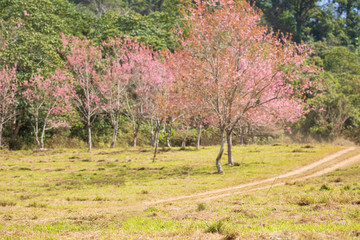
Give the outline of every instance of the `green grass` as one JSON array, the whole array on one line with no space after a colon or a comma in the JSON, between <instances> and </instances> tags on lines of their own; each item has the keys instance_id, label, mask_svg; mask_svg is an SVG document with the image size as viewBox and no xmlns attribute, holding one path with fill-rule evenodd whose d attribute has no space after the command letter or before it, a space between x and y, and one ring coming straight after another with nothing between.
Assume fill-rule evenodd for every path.
<instances>
[{"instance_id":1,"label":"green grass","mask_svg":"<svg viewBox=\"0 0 360 240\"><path fill-rule=\"evenodd\" d=\"M85 150L61 149L44 152L18 151L14 152L0 151L0 236L5 239L86 239L90 238L103 239L136 239L143 237L154 239L214 239L242 237L248 239L294 237L290 238L319 239L328 238L353 239L360 232L360 185L359 180L360 164L317 178L273 188L216 200L206 201L189 200L145 206L143 202L206 191L272 177L315 161L342 148L337 146L323 145L315 145L310 147L303 145L286 145L268 146L267 145L234 146L234 159L240 166L227 166L226 154L222 159L224 174L216 174L215 161L218 147L206 147L198 151L185 151L178 148L161 149L156 163L151 162L152 148L100 149L88 154Z\"/></svg>"}]
</instances>

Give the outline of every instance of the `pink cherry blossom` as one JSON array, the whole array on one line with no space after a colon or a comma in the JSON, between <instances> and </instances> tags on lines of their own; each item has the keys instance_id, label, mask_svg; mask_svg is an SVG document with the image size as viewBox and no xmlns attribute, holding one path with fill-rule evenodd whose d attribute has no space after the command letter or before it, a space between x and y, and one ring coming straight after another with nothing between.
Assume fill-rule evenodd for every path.
<instances>
[{"instance_id":1,"label":"pink cherry blossom","mask_svg":"<svg viewBox=\"0 0 360 240\"><path fill-rule=\"evenodd\" d=\"M100 81L99 78L100 78L97 67L101 65L102 57L101 47L93 45L91 41L85 38L81 39L73 36L66 36L62 33L61 37L63 45L63 49L58 49L60 53L66 56L68 69L72 72L74 77L73 85L74 89L77 93L73 95L73 102L75 106L80 113L84 122L86 123L88 130L88 151L90 152L92 148L91 133L91 125L97 115L102 111L100 94L96 83Z\"/></svg>"},{"instance_id":2,"label":"pink cherry blossom","mask_svg":"<svg viewBox=\"0 0 360 240\"><path fill-rule=\"evenodd\" d=\"M0 69L0 150L2 147L2 135L3 125L13 118L16 114L15 107L17 100L16 95L18 90L17 85L18 80L16 74L16 66L12 68L6 66L2 69Z\"/></svg>"},{"instance_id":3,"label":"pink cherry blossom","mask_svg":"<svg viewBox=\"0 0 360 240\"><path fill-rule=\"evenodd\" d=\"M23 84L26 88L23 94L29 105L29 112L32 116L34 120L34 124L33 126L37 145L39 149L44 149L44 142L46 130L61 127L69 127L68 123L65 124L67 116L71 115L73 111L71 103L71 99L73 94L73 90L71 84L71 78L62 69L57 69L55 73L46 78L41 75L41 70L39 69L37 74L33 75L29 80L25 80Z\"/></svg>"},{"instance_id":4,"label":"pink cherry blossom","mask_svg":"<svg viewBox=\"0 0 360 240\"><path fill-rule=\"evenodd\" d=\"M318 88L318 82L316 76L317 71L313 65L309 66L305 61L312 52L306 44L297 45L292 43L289 37L280 33L275 33L260 24L260 15L259 11L251 7L247 1L239 1L195 0L196 5L189 5L187 10L192 13L184 12L185 21L186 37L180 36L181 48L177 49L170 62L170 67L173 73L182 104L196 105L188 108L201 109L213 118L220 130L222 137L220 150L216 160L218 172L222 172L220 161L224 150L225 136L226 134L228 145L228 163L233 165L231 141L231 136L235 126L242 122L250 122L255 125L294 122L300 118L305 112L304 108L306 103L303 97L306 94L314 94ZM210 10L209 6L217 6Z\"/></svg>"}]
</instances>

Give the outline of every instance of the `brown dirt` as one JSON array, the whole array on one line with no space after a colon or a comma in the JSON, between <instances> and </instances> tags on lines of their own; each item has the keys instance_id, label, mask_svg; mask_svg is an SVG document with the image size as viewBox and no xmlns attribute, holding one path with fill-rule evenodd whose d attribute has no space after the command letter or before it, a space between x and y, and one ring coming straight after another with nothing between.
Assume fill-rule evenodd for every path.
<instances>
[{"instance_id":1,"label":"brown dirt","mask_svg":"<svg viewBox=\"0 0 360 240\"><path fill-rule=\"evenodd\" d=\"M353 164L360 161L360 154L354 156L346 159L336 160L341 156L347 153L356 149L356 147L350 147L339 151L311 164L301 167L297 169L284 174L279 175L275 177L234 186L225 188L219 189L188 195L179 196L165 199L161 199L145 202L144 205L150 205L183 200L191 199L202 200L202 201L216 199L249 192L258 190L269 189L278 186L285 185L287 179L291 178L292 181L302 181L310 178L314 178L328 173L340 168L344 168ZM320 168L325 165L327 167ZM243 189L240 191L236 190Z\"/></svg>"}]
</instances>

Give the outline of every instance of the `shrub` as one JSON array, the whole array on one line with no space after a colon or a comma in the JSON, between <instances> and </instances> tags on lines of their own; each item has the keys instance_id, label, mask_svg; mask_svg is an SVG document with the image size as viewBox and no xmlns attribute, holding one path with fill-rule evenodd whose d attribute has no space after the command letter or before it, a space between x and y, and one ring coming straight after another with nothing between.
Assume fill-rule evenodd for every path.
<instances>
[{"instance_id":1,"label":"shrub","mask_svg":"<svg viewBox=\"0 0 360 240\"><path fill-rule=\"evenodd\" d=\"M198 211L202 211L206 209L207 207L206 203L198 203L197 211L198 209Z\"/></svg>"},{"instance_id":2,"label":"shrub","mask_svg":"<svg viewBox=\"0 0 360 240\"><path fill-rule=\"evenodd\" d=\"M320 187L320 191L327 191L331 189L328 185L324 184Z\"/></svg>"},{"instance_id":3,"label":"shrub","mask_svg":"<svg viewBox=\"0 0 360 240\"><path fill-rule=\"evenodd\" d=\"M211 233L224 233L225 229L225 225L223 221L219 220L221 221L217 221L207 226L206 232Z\"/></svg>"}]
</instances>

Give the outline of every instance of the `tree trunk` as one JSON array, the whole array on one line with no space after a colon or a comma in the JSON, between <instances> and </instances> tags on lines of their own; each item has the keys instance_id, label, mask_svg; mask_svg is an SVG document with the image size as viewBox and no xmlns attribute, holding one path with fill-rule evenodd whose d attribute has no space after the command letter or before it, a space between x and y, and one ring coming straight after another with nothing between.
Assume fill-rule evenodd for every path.
<instances>
[{"instance_id":1,"label":"tree trunk","mask_svg":"<svg viewBox=\"0 0 360 240\"><path fill-rule=\"evenodd\" d=\"M136 147L137 145L137 138L139 130L141 124L141 120L139 119L138 119L136 127L134 132L133 139L133 146Z\"/></svg>"},{"instance_id":2,"label":"tree trunk","mask_svg":"<svg viewBox=\"0 0 360 240\"><path fill-rule=\"evenodd\" d=\"M154 146L155 140L154 129L152 119L149 119L151 120L147 123L149 123L150 131L150 135L151 135L150 140L150 144L153 148L155 145Z\"/></svg>"},{"instance_id":3,"label":"tree trunk","mask_svg":"<svg viewBox=\"0 0 360 240\"><path fill-rule=\"evenodd\" d=\"M167 134L166 137L166 146L170 148L171 146L169 138L170 138Z\"/></svg>"},{"instance_id":4,"label":"tree trunk","mask_svg":"<svg viewBox=\"0 0 360 240\"><path fill-rule=\"evenodd\" d=\"M39 135L38 119L38 117L36 117L35 122L35 128L34 126L35 134L35 138L37 145L38 150L41 149L41 144L39 138L38 134Z\"/></svg>"},{"instance_id":5,"label":"tree trunk","mask_svg":"<svg viewBox=\"0 0 360 240\"><path fill-rule=\"evenodd\" d=\"M234 164L233 160L232 147L232 131L227 131L227 137L228 153L228 163L229 165L233 165Z\"/></svg>"},{"instance_id":6,"label":"tree trunk","mask_svg":"<svg viewBox=\"0 0 360 240\"><path fill-rule=\"evenodd\" d=\"M352 19L353 21L356 15L354 15L351 13L352 5L353 4L355 3L356 4L355 2L358 2L356 1L347 1L346 5L345 9L346 7L346 19L345 17L346 29L347 31L351 30L351 27L352 23L351 25ZM353 20L352 18L353 16Z\"/></svg>"},{"instance_id":7,"label":"tree trunk","mask_svg":"<svg viewBox=\"0 0 360 240\"><path fill-rule=\"evenodd\" d=\"M40 150L44 150L44 141L45 135L46 125L44 122L44 124L40 138L40 143L41 147Z\"/></svg>"},{"instance_id":8,"label":"tree trunk","mask_svg":"<svg viewBox=\"0 0 360 240\"><path fill-rule=\"evenodd\" d=\"M201 136L201 129L202 125L200 123L198 126L197 141L196 149L199 150L200 146Z\"/></svg>"},{"instance_id":9,"label":"tree trunk","mask_svg":"<svg viewBox=\"0 0 360 240\"><path fill-rule=\"evenodd\" d=\"M167 128L165 123L165 129L166 145L167 147L171 147L170 140L170 138L172 134L172 129L171 124L168 130L170 131L167 131Z\"/></svg>"},{"instance_id":10,"label":"tree trunk","mask_svg":"<svg viewBox=\"0 0 360 240\"><path fill-rule=\"evenodd\" d=\"M244 138L245 136L245 127L241 127L240 130L241 135L240 136L240 142L241 140L240 144L243 145L245 144Z\"/></svg>"},{"instance_id":11,"label":"tree trunk","mask_svg":"<svg viewBox=\"0 0 360 240\"><path fill-rule=\"evenodd\" d=\"M155 138L153 124L152 120L150 120L150 125L149 123L150 127L150 131L151 135L150 143L153 148L155 145L154 146L155 140L154 141Z\"/></svg>"},{"instance_id":12,"label":"tree trunk","mask_svg":"<svg viewBox=\"0 0 360 240\"><path fill-rule=\"evenodd\" d=\"M159 135L161 124L161 122L156 121L155 136L154 142L155 148L153 160L154 163L156 160L157 152L159 141Z\"/></svg>"},{"instance_id":13,"label":"tree trunk","mask_svg":"<svg viewBox=\"0 0 360 240\"><path fill-rule=\"evenodd\" d=\"M3 124L1 121L0 126L0 149L2 149L2 136Z\"/></svg>"},{"instance_id":14,"label":"tree trunk","mask_svg":"<svg viewBox=\"0 0 360 240\"><path fill-rule=\"evenodd\" d=\"M112 140L110 147L110 148L114 148L116 142L118 130L118 117L116 117L116 119L114 123L114 124L113 128L114 126Z\"/></svg>"},{"instance_id":15,"label":"tree trunk","mask_svg":"<svg viewBox=\"0 0 360 240\"><path fill-rule=\"evenodd\" d=\"M45 149L44 146L44 138L45 137L41 136L40 141L41 146L40 150L44 150Z\"/></svg>"},{"instance_id":16,"label":"tree trunk","mask_svg":"<svg viewBox=\"0 0 360 240\"><path fill-rule=\"evenodd\" d=\"M91 152L92 148L92 143L91 128L91 123L89 118L88 120L87 126L88 128L88 152Z\"/></svg>"},{"instance_id":17,"label":"tree trunk","mask_svg":"<svg viewBox=\"0 0 360 240\"><path fill-rule=\"evenodd\" d=\"M11 150L15 150L16 148L16 141L20 128L22 125L22 121L17 119L16 114L15 116L11 122L11 139L9 143L9 149Z\"/></svg>"},{"instance_id":18,"label":"tree trunk","mask_svg":"<svg viewBox=\"0 0 360 240\"><path fill-rule=\"evenodd\" d=\"M159 134L157 130L155 132L154 147L155 147L153 161L154 163L156 160L158 146L159 140L158 142L159 138Z\"/></svg>"},{"instance_id":19,"label":"tree trunk","mask_svg":"<svg viewBox=\"0 0 360 240\"><path fill-rule=\"evenodd\" d=\"M224 152L225 136L225 129L221 129L221 146L220 150L216 159L216 165L218 172L218 173L222 173L223 172L220 161L223 153Z\"/></svg>"},{"instance_id":20,"label":"tree trunk","mask_svg":"<svg viewBox=\"0 0 360 240\"><path fill-rule=\"evenodd\" d=\"M182 141L182 143L181 147L184 148L186 147L186 137L184 137Z\"/></svg>"},{"instance_id":21,"label":"tree trunk","mask_svg":"<svg viewBox=\"0 0 360 240\"><path fill-rule=\"evenodd\" d=\"M297 27L296 31L296 35L297 33L296 39L298 43L302 43L301 42L303 38L302 25L302 20L297 20L296 29Z\"/></svg>"},{"instance_id":22,"label":"tree trunk","mask_svg":"<svg viewBox=\"0 0 360 240\"><path fill-rule=\"evenodd\" d=\"M187 125L185 133L183 137L182 143L182 147L185 148L186 147L186 143L188 132L188 128L189 128Z\"/></svg>"}]
</instances>

